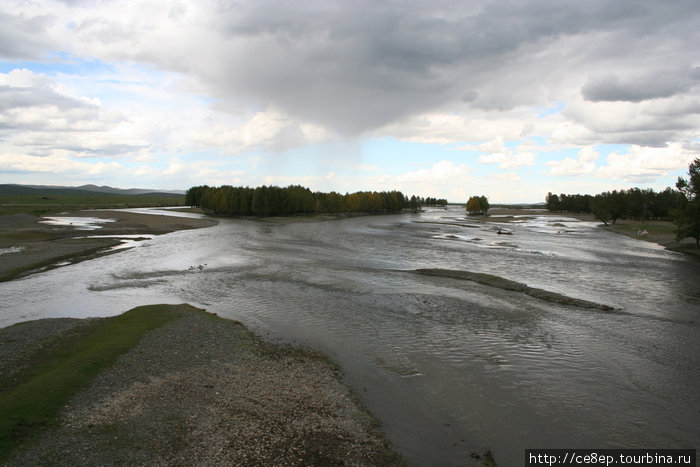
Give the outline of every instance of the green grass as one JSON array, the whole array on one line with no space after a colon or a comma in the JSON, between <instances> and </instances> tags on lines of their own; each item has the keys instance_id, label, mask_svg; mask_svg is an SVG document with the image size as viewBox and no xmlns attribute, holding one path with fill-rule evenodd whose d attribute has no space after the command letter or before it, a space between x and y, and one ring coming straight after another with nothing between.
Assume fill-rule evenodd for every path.
<instances>
[{"instance_id":1,"label":"green grass","mask_svg":"<svg viewBox=\"0 0 700 467\"><path fill-rule=\"evenodd\" d=\"M78 333L58 337L48 352L39 352L19 375L15 375L12 381L3 381L0 375L0 387L4 389L0 394L0 463L5 460L13 449L33 437L41 430L54 424L60 410L78 390L88 385L92 379L104 369L114 363L118 357L136 345L144 334L163 325L185 310L195 310L188 305L152 305L135 308L121 315L97 320L80 327Z\"/></svg>"},{"instance_id":2,"label":"green grass","mask_svg":"<svg viewBox=\"0 0 700 467\"><path fill-rule=\"evenodd\" d=\"M656 243L670 250L683 253L700 258L700 249L696 248L694 243L691 239L677 240L676 235L677 226L673 223L668 221L646 221L643 223L639 221L627 220L623 220L604 228L616 233L628 236L633 238L650 242ZM637 235L641 231L646 231L647 235Z\"/></svg>"},{"instance_id":3,"label":"green grass","mask_svg":"<svg viewBox=\"0 0 700 467\"><path fill-rule=\"evenodd\" d=\"M618 233L631 234L635 234L640 231L647 231L649 235L664 235L675 238L675 233L677 228L675 224L665 221L653 221L639 222L627 221L630 223L625 223L621 222L611 225L609 229Z\"/></svg>"},{"instance_id":4,"label":"green grass","mask_svg":"<svg viewBox=\"0 0 700 467\"><path fill-rule=\"evenodd\" d=\"M87 194L0 194L0 216L21 213L28 213L38 215L47 215L58 212L88 209L101 209L184 205L185 196L178 195L125 195L94 193Z\"/></svg>"}]
</instances>

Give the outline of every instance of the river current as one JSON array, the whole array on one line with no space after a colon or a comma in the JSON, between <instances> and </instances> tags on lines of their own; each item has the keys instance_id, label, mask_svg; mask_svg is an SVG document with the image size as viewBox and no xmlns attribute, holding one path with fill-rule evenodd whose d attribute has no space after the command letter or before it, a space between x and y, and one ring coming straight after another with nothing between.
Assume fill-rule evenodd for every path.
<instances>
[{"instance_id":1,"label":"river current","mask_svg":"<svg viewBox=\"0 0 700 467\"><path fill-rule=\"evenodd\" d=\"M220 219L218 226L158 236L111 255L0 284L0 328L21 321L51 317L110 316L142 304L186 302L239 321L271 339L306 345L326 353L342 365L346 381L380 422L395 448L413 465L465 465L473 453L491 449L499 466L522 465L526 448L697 448L700 438L700 263L646 242L616 235L575 219L543 215L506 224L472 222L457 206L414 214L360 217L340 220L291 222ZM422 267L490 274L571 297L611 306L613 311L564 305L466 280L415 274Z\"/></svg>"}]
</instances>

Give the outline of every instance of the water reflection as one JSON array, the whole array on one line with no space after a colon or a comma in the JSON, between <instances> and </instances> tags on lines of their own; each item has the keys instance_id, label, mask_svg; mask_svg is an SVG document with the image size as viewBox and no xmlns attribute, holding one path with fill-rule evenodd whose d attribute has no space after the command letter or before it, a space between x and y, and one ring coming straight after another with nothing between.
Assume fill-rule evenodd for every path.
<instances>
[{"instance_id":1,"label":"water reflection","mask_svg":"<svg viewBox=\"0 0 700 467\"><path fill-rule=\"evenodd\" d=\"M77 230L95 230L101 228L101 224L105 223L116 222L116 219L111 219L88 217L49 216L44 216L40 222L51 225L60 226L69 226L74 228Z\"/></svg>"}]
</instances>

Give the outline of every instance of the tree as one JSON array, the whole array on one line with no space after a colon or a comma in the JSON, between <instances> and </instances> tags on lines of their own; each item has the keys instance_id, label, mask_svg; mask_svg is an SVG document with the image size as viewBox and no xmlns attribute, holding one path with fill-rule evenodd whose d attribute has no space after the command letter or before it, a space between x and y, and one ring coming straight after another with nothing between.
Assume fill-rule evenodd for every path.
<instances>
[{"instance_id":1,"label":"tree","mask_svg":"<svg viewBox=\"0 0 700 467\"><path fill-rule=\"evenodd\" d=\"M486 215L490 207L487 198L484 196L471 196L467 202L466 207L466 211L471 215Z\"/></svg>"},{"instance_id":2,"label":"tree","mask_svg":"<svg viewBox=\"0 0 700 467\"><path fill-rule=\"evenodd\" d=\"M552 194L550 191L545 198L546 204L546 209L551 212L555 212L560 211L561 207L559 198L556 194Z\"/></svg>"},{"instance_id":3,"label":"tree","mask_svg":"<svg viewBox=\"0 0 700 467\"><path fill-rule=\"evenodd\" d=\"M614 225L618 218L624 218L626 214L627 199L624 192L615 190L614 191L601 193L592 198L590 202L590 208L594 215L599 219L607 226L610 220Z\"/></svg>"},{"instance_id":4,"label":"tree","mask_svg":"<svg viewBox=\"0 0 700 467\"><path fill-rule=\"evenodd\" d=\"M689 166L688 173L689 177L688 181L679 176L676 186L678 190L682 193L686 201L682 207L675 210L675 222L677 226L677 239L681 239L689 237L694 238L696 242L696 248L700 248L700 158L696 158Z\"/></svg>"},{"instance_id":5,"label":"tree","mask_svg":"<svg viewBox=\"0 0 700 467\"><path fill-rule=\"evenodd\" d=\"M185 203L193 207L200 207L201 200L204 194L209 188L206 184L202 186L198 186L192 187L186 192Z\"/></svg>"},{"instance_id":6,"label":"tree","mask_svg":"<svg viewBox=\"0 0 700 467\"><path fill-rule=\"evenodd\" d=\"M487 215L489 208L490 210L490 205L486 196L483 195L479 197L481 208L481 213L482 211L483 215Z\"/></svg>"}]
</instances>

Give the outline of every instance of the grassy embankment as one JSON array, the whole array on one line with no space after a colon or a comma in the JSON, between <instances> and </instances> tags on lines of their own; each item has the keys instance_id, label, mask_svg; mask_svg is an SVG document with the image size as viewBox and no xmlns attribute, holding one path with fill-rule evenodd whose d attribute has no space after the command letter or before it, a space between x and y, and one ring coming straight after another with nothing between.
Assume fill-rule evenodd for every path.
<instances>
[{"instance_id":1,"label":"grassy embankment","mask_svg":"<svg viewBox=\"0 0 700 467\"><path fill-rule=\"evenodd\" d=\"M687 254L700 258L700 249L696 248L693 239L676 240L676 225L668 221L649 221L619 220L614 224L604 227L607 230L633 238L658 244L670 250ZM645 231L647 234L640 234Z\"/></svg>"},{"instance_id":2,"label":"grassy embankment","mask_svg":"<svg viewBox=\"0 0 700 467\"><path fill-rule=\"evenodd\" d=\"M184 205L184 196L180 195L159 194L129 195L93 193L77 190L61 190L59 194L38 190L34 194L0 194L0 216L25 213L37 216L54 214L60 212L70 212L89 209L110 209L144 207Z\"/></svg>"},{"instance_id":3,"label":"grassy embankment","mask_svg":"<svg viewBox=\"0 0 700 467\"><path fill-rule=\"evenodd\" d=\"M63 335L52 339L44 344L42 349L22 364L19 372L11 375L0 375L0 462L4 461L13 449L34 436L42 429L55 423L59 410L78 390L85 386L102 370L110 365L120 356L136 344L145 333L163 325L175 317L177 312L193 308L187 305L155 305L136 308L118 316L86 322L68 335Z\"/></svg>"}]
</instances>

